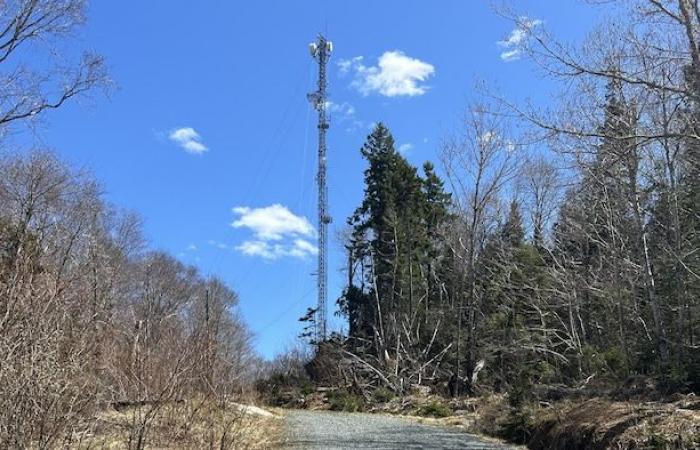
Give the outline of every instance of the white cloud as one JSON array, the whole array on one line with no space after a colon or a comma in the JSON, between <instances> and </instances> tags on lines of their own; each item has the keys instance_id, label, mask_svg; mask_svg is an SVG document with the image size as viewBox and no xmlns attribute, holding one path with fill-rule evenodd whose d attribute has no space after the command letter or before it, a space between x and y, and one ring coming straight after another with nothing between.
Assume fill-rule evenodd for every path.
<instances>
[{"instance_id":1,"label":"white cloud","mask_svg":"<svg viewBox=\"0 0 700 450\"><path fill-rule=\"evenodd\" d=\"M198 247L194 244L189 244L186 250L189 251L197 251L198 249Z\"/></svg>"},{"instance_id":2,"label":"white cloud","mask_svg":"<svg viewBox=\"0 0 700 450\"><path fill-rule=\"evenodd\" d=\"M294 242L293 251L297 252L303 255L307 254L318 255L318 248L313 244L303 239L296 239Z\"/></svg>"},{"instance_id":3,"label":"white cloud","mask_svg":"<svg viewBox=\"0 0 700 450\"><path fill-rule=\"evenodd\" d=\"M231 225L235 228L246 228L253 232L253 238L246 240L234 249L246 255L261 257L268 260L274 260L284 257L293 257L304 259L319 252L317 247L306 239L315 237L316 231L306 217L296 215L284 206L277 203L267 207L258 208L242 207L236 207L232 210L238 217Z\"/></svg>"},{"instance_id":4,"label":"white cloud","mask_svg":"<svg viewBox=\"0 0 700 450\"><path fill-rule=\"evenodd\" d=\"M230 248L227 244L213 240L208 240L207 242L208 244L217 248L221 250L227 250Z\"/></svg>"},{"instance_id":5,"label":"white cloud","mask_svg":"<svg viewBox=\"0 0 700 450\"><path fill-rule=\"evenodd\" d=\"M487 147L496 148L496 147L504 149L506 152L511 153L517 151L517 146L512 140L506 139L500 135L495 131L487 130L478 137L478 142L480 146Z\"/></svg>"},{"instance_id":6,"label":"white cloud","mask_svg":"<svg viewBox=\"0 0 700 450\"><path fill-rule=\"evenodd\" d=\"M410 143L403 143L405 144L401 144L398 148L398 152L402 154L405 154L414 148L414 145Z\"/></svg>"},{"instance_id":7,"label":"white cloud","mask_svg":"<svg viewBox=\"0 0 700 450\"><path fill-rule=\"evenodd\" d=\"M343 60L339 60L337 64L340 70L340 74L345 74L349 72L352 67L362 63L364 57L358 56L348 60L344 59Z\"/></svg>"},{"instance_id":8,"label":"white cloud","mask_svg":"<svg viewBox=\"0 0 700 450\"><path fill-rule=\"evenodd\" d=\"M350 117L355 115L355 110L354 106L346 102L340 103L341 104L330 101L326 101L326 109L332 113L340 114L339 115L344 118Z\"/></svg>"},{"instance_id":9,"label":"white cloud","mask_svg":"<svg viewBox=\"0 0 700 450\"><path fill-rule=\"evenodd\" d=\"M196 154L201 154L209 150L201 141L201 137L192 127L183 127L172 130L167 137L189 153Z\"/></svg>"},{"instance_id":10,"label":"white cloud","mask_svg":"<svg viewBox=\"0 0 700 450\"><path fill-rule=\"evenodd\" d=\"M305 259L310 256L319 254L316 246L305 240L301 239L297 239L290 243L281 243L258 240L248 240L234 248L247 256L257 256L269 260L276 260L283 257L295 257L301 259Z\"/></svg>"},{"instance_id":11,"label":"white cloud","mask_svg":"<svg viewBox=\"0 0 700 450\"><path fill-rule=\"evenodd\" d=\"M517 27L512 30L507 39L499 41L498 42L499 45L506 48L510 47L514 47L520 45L524 39L526 35L527 30L521 27Z\"/></svg>"},{"instance_id":12,"label":"white cloud","mask_svg":"<svg viewBox=\"0 0 700 450\"><path fill-rule=\"evenodd\" d=\"M345 129L347 132L351 132L362 129L363 131L366 127L366 123L356 117L356 110L354 106L348 102L338 103L331 101L326 101L326 108L332 115L331 119L341 124L345 124Z\"/></svg>"},{"instance_id":13,"label":"white cloud","mask_svg":"<svg viewBox=\"0 0 700 450\"><path fill-rule=\"evenodd\" d=\"M520 59L521 55L521 50L517 49L512 49L514 50L503 51L500 56L503 61L507 62L514 61Z\"/></svg>"},{"instance_id":14,"label":"white cloud","mask_svg":"<svg viewBox=\"0 0 700 450\"><path fill-rule=\"evenodd\" d=\"M309 221L304 217L293 214L289 209L282 205L278 204L274 204L270 206L261 208L237 207L233 208L233 212L240 217L231 224L235 228L248 228L253 231L258 239L265 240L280 240L287 236L305 236L310 237L315 235L315 230Z\"/></svg>"},{"instance_id":15,"label":"white cloud","mask_svg":"<svg viewBox=\"0 0 700 450\"><path fill-rule=\"evenodd\" d=\"M266 259L277 259L272 249L270 244L264 241L246 241L234 248L247 256L259 256Z\"/></svg>"},{"instance_id":16,"label":"white cloud","mask_svg":"<svg viewBox=\"0 0 700 450\"><path fill-rule=\"evenodd\" d=\"M504 48L500 55L501 59L506 62L514 61L520 59L522 51L521 46L527 38L529 33L535 28L541 25L544 21L537 19L530 19L526 17L521 17L517 25L510 33L506 39L497 42L498 45Z\"/></svg>"},{"instance_id":17,"label":"white cloud","mask_svg":"<svg viewBox=\"0 0 700 450\"><path fill-rule=\"evenodd\" d=\"M479 137L479 144L484 146L489 145L495 141L497 141L499 138L498 134L494 131L489 130L482 133Z\"/></svg>"},{"instance_id":18,"label":"white cloud","mask_svg":"<svg viewBox=\"0 0 700 450\"><path fill-rule=\"evenodd\" d=\"M342 60L337 63L342 75L354 70L354 78L350 85L365 96L374 93L389 97L424 95L429 88L424 83L427 79L433 76L435 72L434 66L418 59L407 56L400 50L386 52L379 57L377 66L366 66L363 62L363 57L359 56L348 60Z\"/></svg>"}]
</instances>

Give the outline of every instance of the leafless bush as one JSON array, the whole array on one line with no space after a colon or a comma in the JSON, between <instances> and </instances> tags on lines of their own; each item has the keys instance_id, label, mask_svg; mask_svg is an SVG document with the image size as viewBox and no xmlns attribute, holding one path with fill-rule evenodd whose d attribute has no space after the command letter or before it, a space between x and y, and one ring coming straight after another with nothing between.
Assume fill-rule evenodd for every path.
<instances>
[{"instance_id":1,"label":"leafless bush","mask_svg":"<svg viewBox=\"0 0 700 450\"><path fill-rule=\"evenodd\" d=\"M222 408L252 380L249 365L253 357L249 332L236 311L237 295L218 280L204 278L195 270L160 252L143 252L138 221L130 215L116 212L102 201L96 183L84 174L73 172L49 153L34 153L26 157L0 159L0 360L0 442L1 446L49 448L76 440L76 432L92 426L89 418L110 405L131 409L128 448L145 448L154 423L158 423L166 409L197 395Z\"/></svg>"}]
</instances>

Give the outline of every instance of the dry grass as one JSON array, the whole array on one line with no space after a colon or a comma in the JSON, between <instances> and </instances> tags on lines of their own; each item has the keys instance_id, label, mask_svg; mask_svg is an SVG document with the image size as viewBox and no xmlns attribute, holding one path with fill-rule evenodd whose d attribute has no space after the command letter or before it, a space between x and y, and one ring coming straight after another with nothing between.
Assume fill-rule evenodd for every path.
<instances>
[{"instance_id":1,"label":"dry grass","mask_svg":"<svg viewBox=\"0 0 700 450\"><path fill-rule=\"evenodd\" d=\"M537 411L533 425L533 436L528 445L532 448L610 448L625 449L642 448L691 449L700 448L700 402L691 394L676 401L664 403L658 402L611 401L597 398L576 402L562 402L551 407Z\"/></svg>"},{"instance_id":2,"label":"dry grass","mask_svg":"<svg viewBox=\"0 0 700 450\"><path fill-rule=\"evenodd\" d=\"M692 395L682 396L671 402L619 402L596 398L582 401L567 400L554 403L546 407L531 407L529 411L531 415L529 448L538 449L612 448L619 449L700 449L700 400ZM508 422L510 408L505 395L487 395L482 397L451 401L451 405L455 412L454 416L443 418L412 418L422 424L450 426L482 436L500 436L504 425ZM398 414L411 414L409 406L405 411Z\"/></svg>"},{"instance_id":3,"label":"dry grass","mask_svg":"<svg viewBox=\"0 0 700 450\"><path fill-rule=\"evenodd\" d=\"M188 401L163 406L154 412L152 406L131 407L119 411L112 409L103 412L97 416L94 426L76 435L73 449L131 449L138 448L135 444L134 431L148 414L154 415L148 424L142 449L206 449L229 450L248 449L255 450L276 448L283 436L283 422L279 416L265 417L253 414L245 414L238 408L230 406L224 408L210 402L198 401Z\"/></svg>"}]
</instances>

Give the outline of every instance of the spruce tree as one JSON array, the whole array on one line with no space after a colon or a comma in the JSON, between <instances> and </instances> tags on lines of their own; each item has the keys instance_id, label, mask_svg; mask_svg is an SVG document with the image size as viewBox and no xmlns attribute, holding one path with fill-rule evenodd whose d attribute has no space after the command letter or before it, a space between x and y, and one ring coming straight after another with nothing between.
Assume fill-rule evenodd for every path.
<instances>
[{"instance_id":1,"label":"spruce tree","mask_svg":"<svg viewBox=\"0 0 700 450\"><path fill-rule=\"evenodd\" d=\"M439 288L440 264L444 241L440 235L449 215L450 195L445 193L443 184L430 163L424 165L424 177L395 150L393 136L383 124L377 124L360 151L368 165L365 171L365 195L360 205L348 220L351 230L347 246L349 255L349 272L348 284L339 302L342 313L348 317L350 336L357 338L379 337L384 342L396 342L398 335L418 346L425 340L429 340L438 316L431 316L431 305L438 305L441 294Z\"/></svg>"}]
</instances>

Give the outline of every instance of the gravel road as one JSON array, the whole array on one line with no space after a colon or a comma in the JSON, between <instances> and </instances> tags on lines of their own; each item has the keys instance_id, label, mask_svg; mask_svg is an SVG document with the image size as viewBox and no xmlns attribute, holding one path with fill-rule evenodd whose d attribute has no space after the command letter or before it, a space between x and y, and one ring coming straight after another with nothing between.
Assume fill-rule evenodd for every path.
<instances>
[{"instance_id":1,"label":"gravel road","mask_svg":"<svg viewBox=\"0 0 700 450\"><path fill-rule=\"evenodd\" d=\"M497 449L516 448L479 441L477 437L452 429L418 424L408 419L390 416L354 413L339 413L320 411L289 410L286 415L286 423L289 440L284 448L303 449L345 450L350 449L399 450L418 449Z\"/></svg>"}]
</instances>

